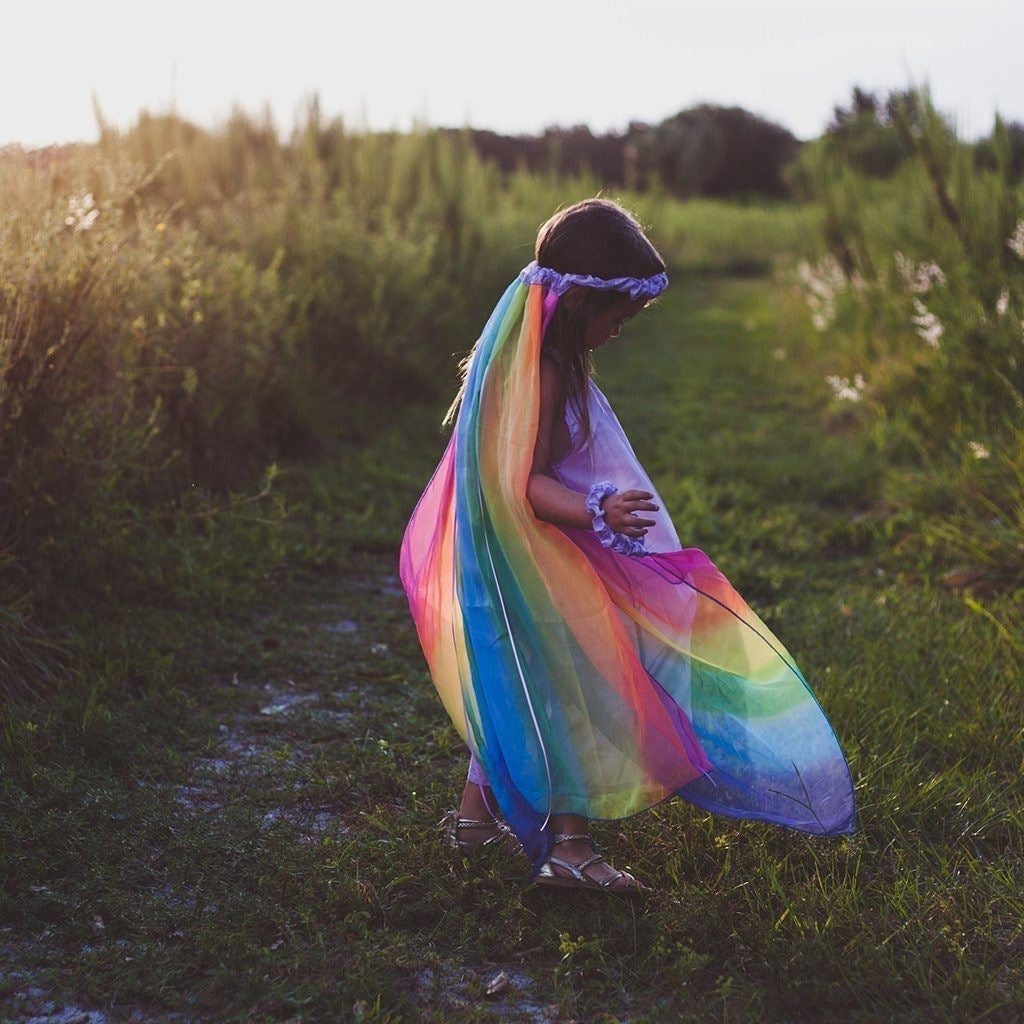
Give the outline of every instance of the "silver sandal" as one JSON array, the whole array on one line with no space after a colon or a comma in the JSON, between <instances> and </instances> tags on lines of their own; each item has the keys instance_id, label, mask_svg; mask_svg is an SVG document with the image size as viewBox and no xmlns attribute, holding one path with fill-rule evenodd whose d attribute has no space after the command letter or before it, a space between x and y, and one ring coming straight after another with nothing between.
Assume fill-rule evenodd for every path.
<instances>
[{"instance_id":1,"label":"silver sandal","mask_svg":"<svg viewBox=\"0 0 1024 1024\"><path fill-rule=\"evenodd\" d=\"M571 840L586 840L594 851L594 855L580 862L574 862L552 855L541 866L534 880L535 884L559 887L584 889L607 892L627 896L645 895L655 891L641 882L628 872L613 868L614 873L601 883L583 873L585 868L599 862L607 862L605 857L597 852L592 836L588 834L555 834L554 845ZM556 866L568 871L571 877L558 874L553 870ZM622 878L628 879L632 884L625 886L614 885Z\"/></svg>"},{"instance_id":2,"label":"silver sandal","mask_svg":"<svg viewBox=\"0 0 1024 1024\"><path fill-rule=\"evenodd\" d=\"M445 845L459 853L463 857L475 856L486 848L504 844L504 849L512 855L523 851L522 843L506 823L493 816L487 820L460 818L457 809L449 809L438 824L443 828L443 841ZM460 828L498 828L498 833L478 843L471 843L458 837Z\"/></svg>"}]
</instances>

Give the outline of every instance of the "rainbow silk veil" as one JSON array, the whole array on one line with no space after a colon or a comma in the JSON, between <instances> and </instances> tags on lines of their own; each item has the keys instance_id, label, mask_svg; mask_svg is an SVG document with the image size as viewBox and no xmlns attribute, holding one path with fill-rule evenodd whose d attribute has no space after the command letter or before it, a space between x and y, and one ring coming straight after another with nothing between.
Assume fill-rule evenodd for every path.
<instances>
[{"instance_id":1,"label":"rainbow silk veil","mask_svg":"<svg viewBox=\"0 0 1024 1024\"><path fill-rule=\"evenodd\" d=\"M533 863L533 875L552 851L552 814L569 813L606 820L628 817L674 794L708 811L769 822L811 834L836 835L854 831L855 809L851 773L831 726L793 658L701 549L626 555L604 548L594 530L567 528L537 519L526 496L538 426L542 335L560 295L574 282L638 293L636 278L607 282L556 273L532 263L510 284L496 305L470 355L463 394L452 436L406 527L398 567L431 677L453 724L487 773L501 812Z\"/></svg>"}]
</instances>

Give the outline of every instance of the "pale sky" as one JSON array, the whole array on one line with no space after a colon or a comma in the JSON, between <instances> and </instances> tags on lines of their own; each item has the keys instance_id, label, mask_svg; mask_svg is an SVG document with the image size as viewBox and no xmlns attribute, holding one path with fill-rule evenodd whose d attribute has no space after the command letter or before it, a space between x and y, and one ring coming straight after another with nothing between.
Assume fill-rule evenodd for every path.
<instances>
[{"instance_id":1,"label":"pale sky","mask_svg":"<svg viewBox=\"0 0 1024 1024\"><path fill-rule=\"evenodd\" d=\"M178 114L210 128L227 118L233 101L255 115L268 102L280 134L286 138L304 97L317 90L325 117L341 115L354 126L407 129L415 120L443 126L471 125L505 132L536 132L548 125L588 124L595 131L623 130L632 119L652 123L699 102L738 106L782 124L804 140L822 132L836 103L847 106L853 84L883 92L928 81L939 109L952 116L964 139L988 134L996 109L1007 119L1024 121L1023 4L1018 0L633 0L543 3L373 0L314 2L96 0L12 2L2 12L3 54L0 64L0 145L16 141L28 146L98 138L90 97L94 90L107 120L123 130L142 108L165 112L174 100Z\"/></svg>"}]
</instances>

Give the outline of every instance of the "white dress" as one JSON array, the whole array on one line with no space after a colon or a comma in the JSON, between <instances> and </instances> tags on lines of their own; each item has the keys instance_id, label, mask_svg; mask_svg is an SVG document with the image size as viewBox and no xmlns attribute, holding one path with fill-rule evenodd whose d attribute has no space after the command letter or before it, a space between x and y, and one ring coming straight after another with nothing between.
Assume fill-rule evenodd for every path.
<instances>
[{"instance_id":1,"label":"white dress","mask_svg":"<svg viewBox=\"0 0 1024 1024\"><path fill-rule=\"evenodd\" d=\"M584 441L582 427L573 401L566 401L565 417L570 436L570 447L567 453L551 466L561 483L571 490L587 494L594 483L609 480L621 491L640 488L653 494L652 502L659 506L658 511L640 510L639 516L655 520L655 525L649 527L643 539L646 548L654 553L678 550L681 546L678 536L657 490L639 461L619 421L606 398L592 378L588 377L587 395L591 437Z\"/></svg>"}]
</instances>

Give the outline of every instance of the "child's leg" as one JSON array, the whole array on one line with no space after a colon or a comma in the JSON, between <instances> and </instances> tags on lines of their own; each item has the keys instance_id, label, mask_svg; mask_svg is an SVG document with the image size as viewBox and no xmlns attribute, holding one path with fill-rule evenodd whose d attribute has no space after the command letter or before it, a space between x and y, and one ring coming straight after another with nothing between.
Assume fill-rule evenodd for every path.
<instances>
[{"instance_id":1,"label":"child's leg","mask_svg":"<svg viewBox=\"0 0 1024 1024\"><path fill-rule=\"evenodd\" d=\"M472 753L471 754L460 809L460 816L482 820L492 817L498 817L490 787L489 779L484 768Z\"/></svg>"},{"instance_id":2,"label":"child's leg","mask_svg":"<svg viewBox=\"0 0 1024 1024\"><path fill-rule=\"evenodd\" d=\"M495 807L487 773L472 752L459 811L460 817L476 820L485 820L491 816L500 817ZM608 879L617 879L609 884L613 888L627 888L637 885L636 879L627 873L617 878L618 871L605 861L588 866L584 871L592 879L599 882ZM589 822L585 817L569 814L551 816L551 824L555 833L576 834L588 834ZM568 840L557 845L556 854L561 857L568 857L571 863L581 863L593 856L593 850L585 840ZM491 834L496 826L476 826L463 829L465 839L471 842L481 842ZM571 878L565 868L559 866L554 869L556 874Z\"/></svg>"},{"instance_id":3,"label":"child's leg","mask_svg":"<svg viewBox=\"0 0 1024 1024\"><path fill-rule=\"evenodd\" d=\"M472 752L471 753L467 777L467 781L490 787L489 779L483 767Z\"/></svg>"}]
</instances>

